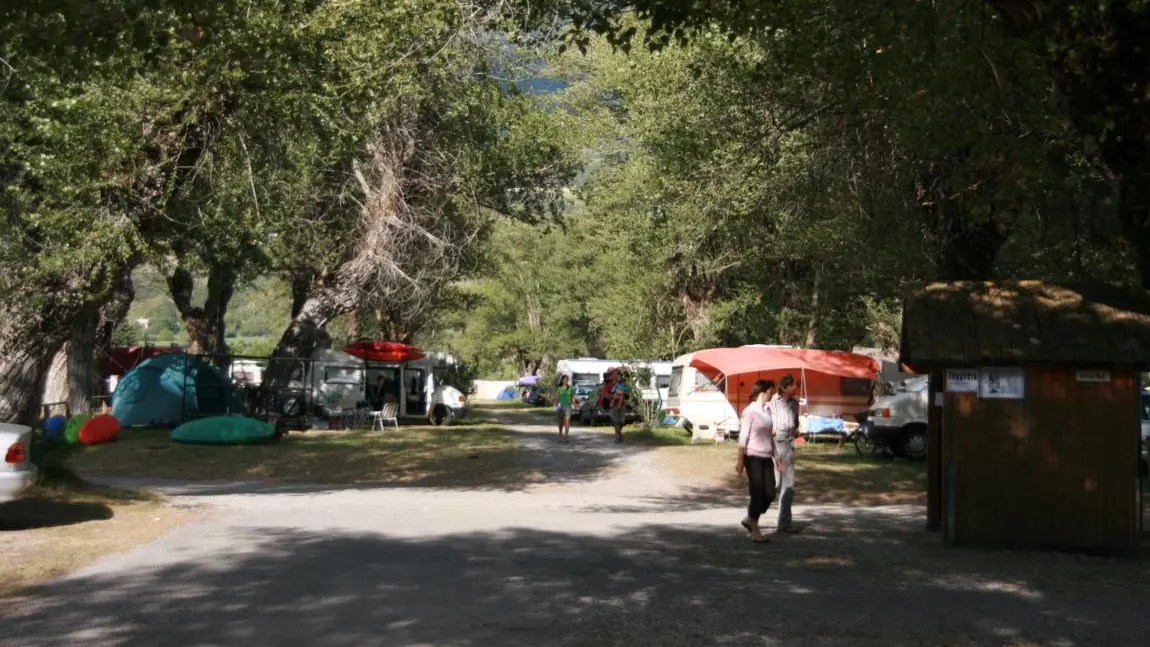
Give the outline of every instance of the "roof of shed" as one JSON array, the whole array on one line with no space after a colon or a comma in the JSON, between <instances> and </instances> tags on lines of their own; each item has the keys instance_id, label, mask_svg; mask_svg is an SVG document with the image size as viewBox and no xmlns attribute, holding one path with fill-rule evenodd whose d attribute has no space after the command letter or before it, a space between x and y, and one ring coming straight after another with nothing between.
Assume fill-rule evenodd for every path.
<instances>
[{"instance_id":1,"label":"roof of shed","mask_svg":"<svg viewBox=\"0 0 1150 647\"><path fill-rule=\"evenodd\" d=\"M990 364L1059 364L1150 368L1150 293L1105 285L1067 287L1035 281L1010 282L959 282L930 284L911 293L904 305L900 361L918 370L934 366Z\"/></svg>"}]
</instances>

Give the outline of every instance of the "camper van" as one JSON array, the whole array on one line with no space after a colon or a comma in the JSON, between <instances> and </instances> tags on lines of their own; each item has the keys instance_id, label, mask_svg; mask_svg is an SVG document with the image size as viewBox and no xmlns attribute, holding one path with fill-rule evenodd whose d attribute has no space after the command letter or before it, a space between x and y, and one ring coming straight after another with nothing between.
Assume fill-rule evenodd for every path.
<instances>
[{"instance_id":1,"label":"camper van","mask_svg":"<svg viewBox=\"0 0 1150 647\"><path fill-rule=\"evenodd\" d=\"M456 359L447 353L428 352L425 357L400 363L366 362L366 394L375 408L381 404L374 401L376 390L382 376L385 398L398 404L398 415L404 417L426 417L432 425L446 425L466 415L466 398L462 392L446 383L445 376L456 364Z\"/></svg>"},{"instance_id":2,"label":"camper van","mask_svg":"<svg viewBox=\"0 0 1150 647\"><path fill-rule=\"evenodd\" d=\"M678 358L672 362L666 405L668 413L682 419L694 438L713 438L717 436L737 435L739 428L739 416L725 394L725 381L721 376L713 380L691 365L694 353L689 353Z\"/></svg>"},{"instance_id":3,"label":"camper van","mask_svg":"<svg viewBox=\"0 0 1150 647\"><path fill-rule=\"evenodd\" d=\"M444 376L456 362L455 358L445 353L429 352L425 357L400 363L378 363L364 360L342 351L325 349L313 354L308 380L315 416L322 418L334 418L349 414L366 403L377 411L385 402L397 403L397 415L401 417L426 417L433 425L446 425L466 415L466 399L462 392L446 384ZM384 397L378 398L377 389L381 375L383 379Z\"/></svg>"}]
</instances>

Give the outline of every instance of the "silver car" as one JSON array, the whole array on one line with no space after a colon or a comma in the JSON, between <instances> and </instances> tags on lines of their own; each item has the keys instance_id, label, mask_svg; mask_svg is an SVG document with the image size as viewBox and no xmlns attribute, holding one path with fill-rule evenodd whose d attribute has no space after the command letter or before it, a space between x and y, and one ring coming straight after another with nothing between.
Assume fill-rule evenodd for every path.
<instances>
[{"instance_id":1,"label":"silver car","mask_svg":"<svg viewBox=\"0 0 1150 647\"><path fill-rule=\"evenodd\" d=\"M0 456L4 457L0 464L0 503L12 500L18 497L36 481L37 471L31 460L32 428L22 425L0 423Z\"/></svg>"}]
</instances>

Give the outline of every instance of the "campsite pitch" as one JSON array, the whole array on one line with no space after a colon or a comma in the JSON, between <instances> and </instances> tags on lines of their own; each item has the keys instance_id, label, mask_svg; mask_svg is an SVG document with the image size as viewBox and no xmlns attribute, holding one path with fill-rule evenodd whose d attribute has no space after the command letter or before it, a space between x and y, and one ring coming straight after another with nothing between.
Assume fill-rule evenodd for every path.
<instances>
[{"instance_id":1,"label":"campsite pitch","mask_svg":"<svg viewBox=\"0 0 1150 647\"><path fill-rule=\"evenodd\" d=\"M392 484L414 486L497 487L517 487L523 482L519 470L523 453L514 433L498 426L461 426L443 428L402 426L397 430L290 433L279 441L260 445L234 446L185 445L171 441L167 430L128 429L122 432L117 442L88 449L73 459L73 468L86 476L192 480L283 480L324 484Z\"/></svg>"},{"instance_id":2,"label":"campsite pitch","mask_svg":"<svg viewBox=\"0 0 1150 647\"><path fill-rule=\"evenodd\" d=\"M198 517L199 511L187 506L171 506L162 498L143 491L120 489L76 482L54 487L39 486L20 499L0 505L0 562L5 563L4 577L0 579L0 616L13 607L21 597L32 593L37 586L113 553L123 552L152 541L178 526Z\"/></svg>"},{"instance_id":3,"label":"campsite pitch","mask_svg":"<svg viewBox=\"0 0 1150 647\"><path fill-rule=\"evenodd\" d=\"M804 504L844 504L866 506L901 504L926 504L926 463L885 458L858 456L851 447L840 449L835 447L805 445L797 447L797 489ZM657 451L657 459L662 467L682 481L741 493L745 481L734 473L735 443L719 444L704 443L677 447L660 447Z\"/></svg>"}]
</instances>

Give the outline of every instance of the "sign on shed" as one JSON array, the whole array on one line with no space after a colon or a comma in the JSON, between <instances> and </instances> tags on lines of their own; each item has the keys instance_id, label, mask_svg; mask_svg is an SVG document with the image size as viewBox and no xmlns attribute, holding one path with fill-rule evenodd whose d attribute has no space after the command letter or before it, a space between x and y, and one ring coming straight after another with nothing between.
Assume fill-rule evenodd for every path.
<instances>
[{"instance_id":1,"label":"sign on shed","mask_svg":"<svg viewBox=\"0 0 1150 647\"><path fill-rule=\"evenodd\" d=\"M1111 382L1111 374L1109 370L1078 370L1076 373L1076 382Z\"/></svg>"},{"instance_id":2,"label":"sign on shed","mask_svg":"<svg viewBox=\"0 0 1150 647\"><path fill-rule=\"evenodd\" d=\"M978 392L979 382L979 372L975 369L949 369L946 373L946 388L947 392L956 393L974 393Z\"/></svg>"},{"instance_id":3,"label":"sign on shed","mask_svg":"<svg viewBox=\"0 0 1150 647\"><path fill-rule=\"evenodd\" d=\"M981 398L1004 399L1023 399L1025 394L1025 374L1023 369L1015 367L1004 367L1002 368L984 368L980 370L979 393Z\"/></svg>"}]
</instances>

